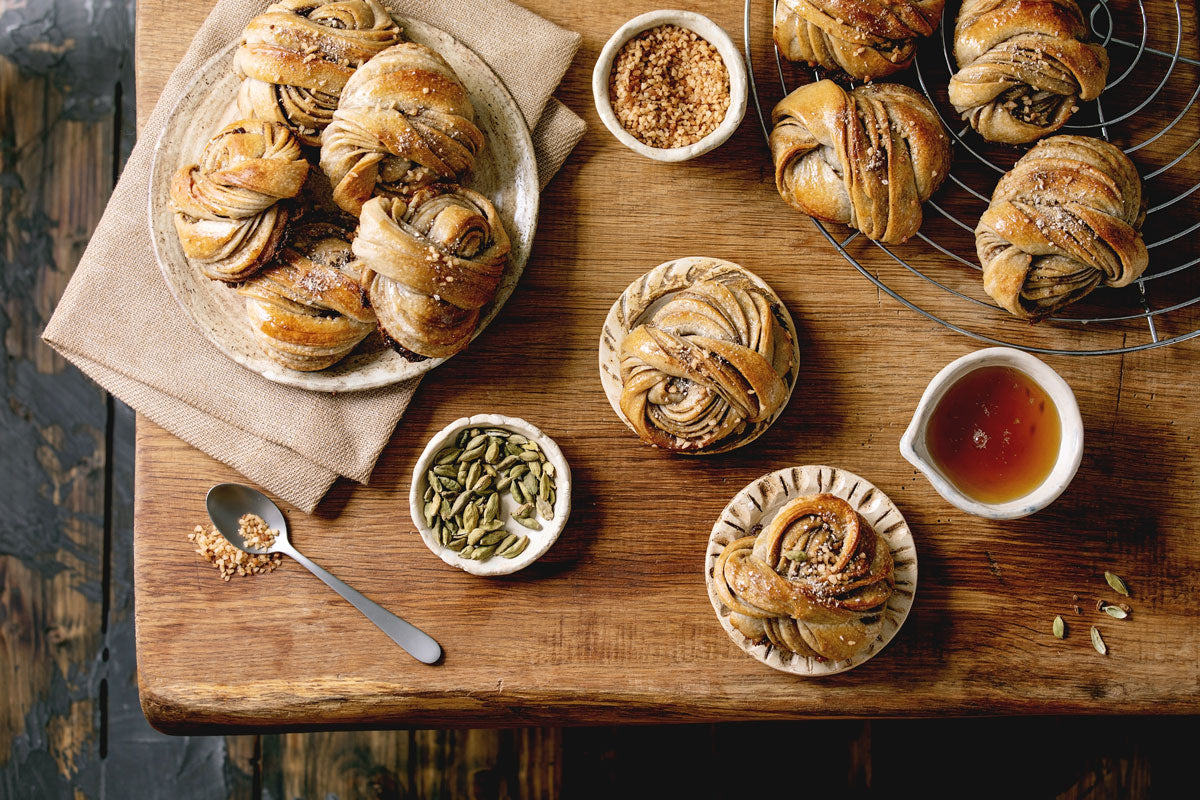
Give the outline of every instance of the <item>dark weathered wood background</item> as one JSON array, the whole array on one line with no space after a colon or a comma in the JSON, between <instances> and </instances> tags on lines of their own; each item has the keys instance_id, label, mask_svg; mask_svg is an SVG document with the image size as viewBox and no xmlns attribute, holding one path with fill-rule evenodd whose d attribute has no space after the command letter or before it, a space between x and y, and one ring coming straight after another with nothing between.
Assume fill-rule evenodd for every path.
<instances>
[{"instance_id":1,"label":"dark weathered wood background","mask_svg":"<svg viewBox=\"0 0 1200 800\"><path fill-rule=\"evenodd\" d=\"M420 731L170 738L149 729L137 703L132 625L131 534L133 414L43 345L38 338L99 217L134 135L132 68L133 0L0 0L0 346L4 354L6 403L0 404L0 753L0 798L331 798L611 796L619 792L713 795L718 792L800 787L857 794L923 786L960 796L1010 794L1080 798L1174 796L1192 772L1188 763L1197 726L1195 719L1031 719L780 723L628 728Z\"/></svg>"}]
</instances>

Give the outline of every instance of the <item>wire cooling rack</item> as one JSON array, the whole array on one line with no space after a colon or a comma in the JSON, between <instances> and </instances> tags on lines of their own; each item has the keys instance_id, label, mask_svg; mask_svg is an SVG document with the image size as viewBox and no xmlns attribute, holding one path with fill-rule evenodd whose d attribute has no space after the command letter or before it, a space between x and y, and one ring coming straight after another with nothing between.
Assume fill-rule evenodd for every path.
<instances>
[{"instance_id":1,"label":"wire cooling rack","mask_svg":"<svg viewBox=\"0 0 1200 800\"><path fill-rule=\"evenodd\" d=\"M1151 263L1144 276L1125 289L1099 288L1082 301L1035 325L1017 321L984 294L972 234L979 216L987 206L995 183L1031 145L1015 148L986 142L958 117L945 94L953 70L953 26L959 3L949 2L938 31L920 46L912 69L886 79L909 83L930 97L954 143L954 165L941 190L927 203L922 231L902 246L872 242L851 229L812 220L831 245L871 283L906 307L957 332L990 344L1006 345L1042 354L1093 355L1128 353L1200 338L1200 132L1200 64L1194 16L1186 16L1178 1L1161 0L1149 15L1144 0L1081 1L1094 40L1106 46L1111 62L1108 85L1098 100L1083 105L1062 132L1101 137L1121 146L1140 169L1148 207L1143 233ZM787 63L771 43L781 94L774 94L773 80L755 80L755 42L770 43L770 18L777 0L745 0L744 41L751 90L764 136L769 138L771 109L777 100L809 78L820 79L821 71ZM1173 17L1173 32L1162 22Z\"/></svg>"}]
</instances>

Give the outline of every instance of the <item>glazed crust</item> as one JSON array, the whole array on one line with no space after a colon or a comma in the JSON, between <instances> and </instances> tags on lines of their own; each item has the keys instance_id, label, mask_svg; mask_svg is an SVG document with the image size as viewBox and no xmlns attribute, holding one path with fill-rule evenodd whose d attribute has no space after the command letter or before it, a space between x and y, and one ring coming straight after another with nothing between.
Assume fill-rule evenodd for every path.
<instances>
[{"instance_id":1,"label":"glazed crust","mask_svg":"<svg viewBox=\"0 0 1200 800\"><path fill-rule=\"evenodd\" d=\"M976 229L976 244L986 292L1014 316L1038 320L1085 296L1100 284L1122 288L1142 275L1148 264L1148 253L1139 231L1145 215L1140 178L1134 165L1120 149L1100 139L1061 135L1040 141L1002 177Z\"/></svg>"},{"instance_id":2,"label":"glazed crust","mask_svg":"<svg viewBox=\"0 0 1200 800\"><path fill-rule=\"evenodd\" d=\"M912 61L919 38L930 36L937 27L943 12L945 0L779 0L775 10L774 39L784 57L790 60L841 71L861 82L882 78L908 67Z\"/></svg>"},{"instance_id":3,"label":"glazed crust","mask_svg":"<svg viewBox=\"0 0 1200 800\"><path fill-rule=\"evenodd\" d=\"M237 98L239 113L245 117L274 121L288 126L305 145L319 146L321 130L328 126L342 90L356 69L378 53L402 40L400 29L377 0L280 0L248 23L235 58L235 67L244 78Z\"/></svg>"},{"instance_id":4,"label":"glazed crust","mask_svg":"<svg viewBox=\"0 0 1200 800\"><path fill-rule=\"evenodd\" d=\"M408 352L427 357L448 357L466 347L474 334L481 308L494 299L510 250L510 242L494 206L482 195L464 187L438 185L418 191L406 201L395 198L374 198L364 205L353 253L360 259L362 282L386 336Z\"/></svg>"},{"instance_id":5,"label":"glazed crust","mask_svg":"<svg viewBox=\"0 0 1200 800\"><path fill-rule=\"evenodd\" d=\"M346 212L357 215L371 196L403 197L420 188L438 182L459 182L473 165L484 144L484 136L474 123L474 111L462 82L439 54L424 45L408 42L391 47L370 60L346 83L332 121L323 133L320 164L332 183L334 201Z\"/></svg>"},{"instance_id":6,"label":"glazed crust","mask_svg":"<svg viewBox=\"0 0 1200 800\"><path fill-rule=\"evenodd\" d=\"M197 164L184 166L174 175L169 189L175 225L184 252L208 278L232 282L242 281L270 259L285 231L290 212L278 203L301 192L310 165L303 159L299 142L284 125L256 120L241 120L224 127L206 145Z\"/></svg>"},{"instance_id":7,"label":"glazed crust","mask_svg":"<svg viewBox=\"0 0 1200 800\"><path fill-rule=\"evenodd\" d=\"M951 146L933 107L922 94L899 84L872 84L847 91L828 79L795 89L774 108L770 144L775 166L776 187L785 201L801 211L819 219L850 225L874 240L890 243L903 242L916 233L922 221L922 203L929 199L950 170Z\"/></svg>"},{"instance_id":8,"label":"glazed crust","mask_svg":"<svg viewBox=\"0 0 1200 800\"><path fill-rule=\"evenodd\" d=\"M787 385L774 366L778 332L770 299L747 278L699 281L674 295L656 311L649 321L630 330L621 343L621 411L644 442L674 451L694 451L710 447L742 432L747 425L766 420L778 412L788 397Z\"/></svg>"},{"instance_id":9,"label":"glazed crust","mask_svg":"<svg viewBox=\"0 0 1200 800\"><path fill-rule=\"evenodd\" d=\"M1062 128L1081 102L1094 99L1104 90L1109 66L1107 54L1102 46L1085 42L1087 31L1080 8L1073 0L964 0L955 28L955 55L959 69L952 77L947 91L954 108L987 140L1008 143L1027 143Z\"/></svg>"},{"instance_id":10,"label":"glazed crust","mask_svg":"<svg viewBox=\"0 0 1200 800\"><path fill-rule=\"evenodd\" d=\"M869 646L881 629L883 611L894 588L893 562L889 546L847 502L833 495L824 494L797 498L786 504L760 533L730 542L718 558L714 574L715 586L722 603L731 611L730 620L736 629L752 641L769 641L772 645L805 656L837 661L847 659Z\"/></svg>"}]
</instances>

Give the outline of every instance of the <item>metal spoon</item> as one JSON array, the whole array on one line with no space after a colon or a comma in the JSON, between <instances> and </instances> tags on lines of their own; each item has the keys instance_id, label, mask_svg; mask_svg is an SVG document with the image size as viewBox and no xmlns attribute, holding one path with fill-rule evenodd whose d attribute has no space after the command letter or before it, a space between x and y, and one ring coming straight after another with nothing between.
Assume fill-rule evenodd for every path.
<instances>
[{"instance_id":1,"label":"metal spoon","mask_svg":"<svg viewBox=\"0 0 1200 800\"><path fill-rule=\"evenodd\" d=\"M282 512L269 498L251 487L230 483L214 485L207 494L206 505L211 520L221 534L235 547L252 554L283 553L293 558L353 605L403 649L419 661L428 664L436 663L443 653L440 645L429 635L364 596L303 555L291 545L288 539L287 524ZM256 514L277 534L273 545L264 550L247 547L239 532L239 519L246 513Z\"/></svg>"}]
</instances>

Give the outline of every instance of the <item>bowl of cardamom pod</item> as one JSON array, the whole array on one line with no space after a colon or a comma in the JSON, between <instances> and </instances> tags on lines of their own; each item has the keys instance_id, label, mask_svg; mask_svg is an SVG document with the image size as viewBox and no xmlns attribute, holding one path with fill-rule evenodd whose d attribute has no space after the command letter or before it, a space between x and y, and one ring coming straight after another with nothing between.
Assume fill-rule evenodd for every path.
<instances>
[{"instance_id":1,"label":"bowl of cardamom pod","mask_svg":"<svg viewBox=\"0 0 1200 800\"><path fill-rule=\"evenodd\" d=\"M538 428L522 419L492 413L456 419L431 438L415 464L409 494L412 519L427 547L446 563L475 575L494 576L512 574L540 558L559 537L571 511L571 478L569 466L558 445Z\"/></svg>"}]
</instances>

